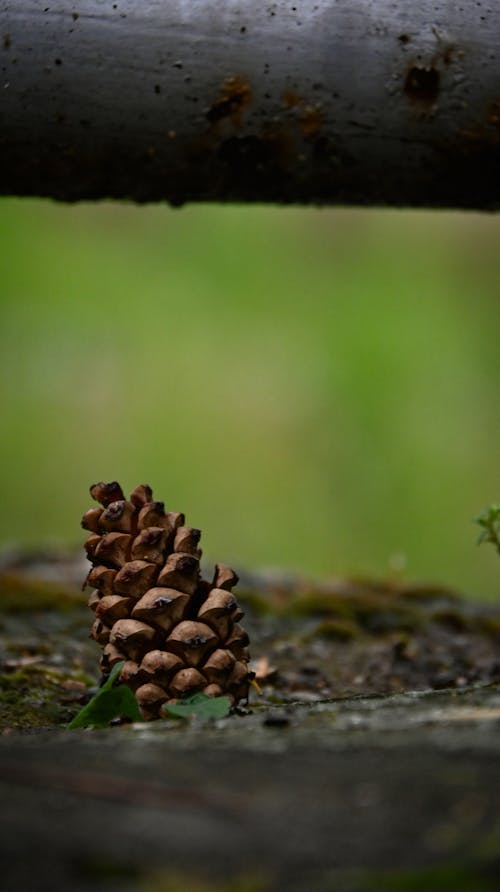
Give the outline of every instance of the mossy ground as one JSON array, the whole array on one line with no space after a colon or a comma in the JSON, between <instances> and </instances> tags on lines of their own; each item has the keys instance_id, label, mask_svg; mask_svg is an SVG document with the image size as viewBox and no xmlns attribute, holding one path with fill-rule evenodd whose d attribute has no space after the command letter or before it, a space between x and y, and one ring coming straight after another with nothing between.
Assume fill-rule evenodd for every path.
<instances>
[{"instance_id":1,"label":"mossy ground","mask_svg":"<svg viewBox=\"0 0 500 892\"><path fill-rule=\"evenodd\" d=\"M81 593L74 587L68 584L25 576L21 573L11 572L0 572L0 613L31 613L38 610L49 610L70 611L84 602Z\"/></svg>"},{"instance_id":2,"label":"mossy ground","mask_svg":"<svg viewBox=\"0 0 500 892\"><path fill-rule=\"evenodd\" d=\"M499 678L500 610L469 603L449 590L372 580L341 580L313 585L284 577L284 581L259 579L241 584L238 598L246 613L245 622L251 636L252 654L264 694L252 698L259 707L293 703L304 699L316 700L430 688L460 687ZM18 567L0 573L0 729L55 727L70 721L89 697L89 689L99 684L99 648L88 637L91 616L86 606L87 595L79 591L74 581L65 577L68 561L54 583Z\"/></svg>"},{"instance_id":3,"label":"mossy ground","mask_svg":"<svg viewBox=\"0 0 500 892\"><path fill-rule=\"evenodd\" d=\"M0 613L0 783L5 812L3 877L6 889L133 890L137 892L305 892L412 892L451 889L455 892L496 892L500 867L498 729L500 721L500 673L498 663L498 610L473 605L446 591L425 592L361 581L312 586L261 584L240 595L263 693L254 696L248 712L210 722L169 720L94 730L64 730L98 680L98 646L87 637L91 618L83 594L51 597L44 586L43 603L36 599L37 581L24 576L14 592L5 581ZM25 857L25 839L37 854L37 882Z\"/></svg>"},{"instance_id":4,"label":"mossy ground","mask_svg":"<svg viewBox=\"0 0 500 892\"><path fill-rule=\"evenodd\" d=\"M369 871L332 872L315 878L314 886L317 892L392 892L438 892L448 889L454 892L498 892L498 877L496 870L479 867L455 865L446 865L415 870ZM272 881L267 882L262 880L239 880L225 888L211 884L200 886L199 892L214 892L217 888L223 892L271 892L273 885ZM180 887L166 885L158 887L158 892L173 892Z\"/></svg>"},{"instance_id":5,"label":"mossy ground","mask_svg":"<svg viewBox=\"0 0 500 892\"><path fill-rule=\"evenodd\" d=\"M25 729L44 728L60 725L70 720L73 710L63 701L68 692L62 686L65 680L64 674L57 674L52 670L36 667L26 667L26 668L11 672L0 673L0 712L2 716L1 726L13 729Z\"/></svg>"},{"instance_id":6,"label":"mossy ground","mask_svg":"<svg viewBox=\"0 0 500 892\"><path fill-rule=\"evenodd\" d=\"M315 892L423 892L445 892L498 892L497 864L486 865L462 864L445 864L416 869L374 871L362 869L321 872L309 876L307 881ZM89 859L79 867L88 878L100 883L125 882L126 889L132 878L137 892L177 892L181 889L187 889L191 892L279 892L286 887L294 892L301 887L288 877L253 874L224 879L212 879L191 873L166 870L138 873L121 864Z\"/></svg>"}]
</instances>

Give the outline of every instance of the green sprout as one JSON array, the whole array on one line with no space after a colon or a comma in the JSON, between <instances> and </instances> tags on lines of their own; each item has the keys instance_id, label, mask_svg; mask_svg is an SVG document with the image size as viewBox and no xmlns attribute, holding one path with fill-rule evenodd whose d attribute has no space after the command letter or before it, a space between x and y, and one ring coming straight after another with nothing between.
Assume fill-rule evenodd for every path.
<instances>
[{"instance_id":1,"label":"green sprout","mask_svg":"<svg viewBox=\"0 0 500 892\"><path fill-rule=\"evenodd\" d=\"M73 719L68 726L69 729L82 728L105 728L115 719L127 719L133 722L142 722L143 720L135 695L126 685L119 683L118 677L123 666L123 661L115 665L109 677L96 694ZM166 704L163 708L166 717L171 716L189 720L195 718L202 720L225 718L231 712L231 702L227 696L210 697L200 692L180 699L176 703Z\"/></svg>"},{"instance_id":2,"label":"green sprout","mask_svg":"<svg viewBox=\"0 0 500 892\"><path fill-rule=\"evenodd\" d=\"M481 514L474 521L482 528L476 544L481 544L485 542L489 542L493 544L500 555L500 506L492 505L483 510Z\"/></svg>"},{"instance_id":3,"label":"green sprout","mask_svg":"<svg viewBox=\"0 0 500 892\"><path fill-rule=\"evenodd\" d=\"M127 718L131 721L142 722L142 717L135 697L130 689L123 684L118 684L118 677L123 665L123 661L115 665L109 677L96 694L73 719L68 725L68 729L83 728L106 728L113 719Z\"/></svg>"}]
</instances>

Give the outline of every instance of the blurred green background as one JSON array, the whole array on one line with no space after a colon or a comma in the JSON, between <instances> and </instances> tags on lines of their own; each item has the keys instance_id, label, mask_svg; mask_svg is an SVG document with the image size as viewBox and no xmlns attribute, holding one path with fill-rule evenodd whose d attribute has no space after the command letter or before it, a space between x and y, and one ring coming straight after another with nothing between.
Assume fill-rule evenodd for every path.
<instances>
[{"instance_id":1,"label":"blurred green background","mask_svg":"<svg viewBox=\"0 0 500 892\"><path fill-rule=\"evenodd\" d=\"M311 575L373 574L447 583L473 594L494 598L500 591L500 565L492 549L475 547L474 515L499 496L500 401L499 302L500 292L500 217L446 213L229 207L143 208L113 204L67 206L24 200L3 200L0 205L2 272L0 281L1 443L0 543L82 542L79 517L89 504L88 485L99 479L119 479L126 488L148 481L170 509L185 510L189 523L202 528L206 556L247 568L285 567Z\"/></svg>"}]
</instances>

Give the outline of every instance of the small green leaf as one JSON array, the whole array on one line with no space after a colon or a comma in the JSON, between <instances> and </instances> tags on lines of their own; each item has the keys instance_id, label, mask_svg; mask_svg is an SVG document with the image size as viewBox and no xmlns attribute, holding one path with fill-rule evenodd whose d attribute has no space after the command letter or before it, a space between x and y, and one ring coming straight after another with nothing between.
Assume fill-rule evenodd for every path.
<instances>
[{"instance_id":1,"label":"small green leaf","mask_svg":"<svg viewBox=\"0 0 500 892\"><path fill-rule=\"evenodd\" d=\"M488 530L483 530L480 534L477 540L477 545L479 545L489 540L490 536L490 534Z\"/></svg>"},{"instance_id":2,"label":"small green leaf","mask_svg":"<svg viewBox=\"0 0 500 892\"><path fill-rule=\"evenodd\" d=\"M210 697L200 692L183 699L175 704L165 704L163 709L167 714L186 719L196 718L205 719L211 719L224 718L229 714L231 707L231 703L228 697L224 696L214 697Z\"/></svg>"},{"instance_id":3,"label":"small green leaf","mask_svg":"<svg viewBox=\"0 0 500 892\"><path fill-rule=\"evenodd\" d=\"M475 520L477 524L483 528L481 533L477 541L477 545L485 542L489 542L494 545L500 555L500 506L492 505L488 508L484 509L481 513Z\"/></svg>"},{"instance_id":4,"label":"small green leaf","mask_svg":"<svg viewBox=\"0 0 500 892\"><path fill-rule=\"evenodd\" d=\"M142 721L142 717L135 697L131 690L125 685L114 685L123 665L123 661L114 666L110 676L98 692L68 725L69 729L84 727L100 728L109 726L111 720L118 717L131 719L133 721Z\"/></svg>"},{"instance_id":5,"label":"small green leaf","mask_svg":"<svg viewBox=\"0 0 500 892\"><path fill-rule=\"evenodd\" d=\"M476 518L476 522L481 525L486 527L490 526L496 522L500 517L500 506L492 505L482 511L480 515Z\"/></svg>"}]
</instances>

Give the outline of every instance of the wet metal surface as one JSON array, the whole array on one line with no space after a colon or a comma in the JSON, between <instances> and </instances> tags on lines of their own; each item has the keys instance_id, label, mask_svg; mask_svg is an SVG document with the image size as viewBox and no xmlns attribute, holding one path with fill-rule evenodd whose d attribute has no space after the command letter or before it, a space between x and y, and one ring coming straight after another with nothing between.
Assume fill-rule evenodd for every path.
<instances>
[{"instance_id":1,"label":"wet metal surface","mask_svg":"<svg viewBox=\"0 0 500 892\"><path fill-rule=\"evenodd\" d=\"M223 201L417 205L496 208L500 202L496 174L499 156L498 85L500 10L483 2L455 7L441 1L399 6L386 0L308 0L299 4L199 0L102 2L90 0L78 12L59 0L46 6L32 0L0 3L2 100L0 104L0 189L1 193L47 195L64 200L126 198L138 201Z\"/></svg>"}]
</instances>

